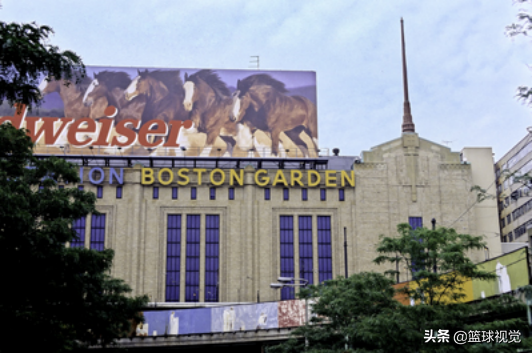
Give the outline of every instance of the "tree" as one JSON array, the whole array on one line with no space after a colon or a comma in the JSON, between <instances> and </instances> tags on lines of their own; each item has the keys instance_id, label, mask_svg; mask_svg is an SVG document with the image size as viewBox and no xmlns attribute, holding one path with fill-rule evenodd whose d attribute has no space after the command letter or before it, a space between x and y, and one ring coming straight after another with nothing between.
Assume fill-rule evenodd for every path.
<instances>
[{"instance_id":1,"label":"tree","mask_svg":"<svg viewBox=\"0 0 532 354\"><path fill-rule=\"evenodd\" d=\"M342 277L302 290L299 296L313 299L311 324L294 330L293 335L287 342L269 349L283 352L312 351L415 352L487 352L491 351L514 352L518 349L532 348L532 339L522 337L520 343L469 343L465 345L456 344L452 336L456 331L485 331L494 333L499 330L527 332L527 324L522 317L526 314L524 305L513 297L507 296L466 304L459 301L463 298L462 287L465 277L492 279L492 274L479 271L465 254L467 250L483 247L480 237L458 234L452 229L440 228L436 230L419 229L413 230L406 224L400 224L398 238L382 238L377 249L382 255L375 259L377 263L387 262L407 264L407 268L419 289L404 289L405 294L419 300L415 306L406 306L395 300L397 293L390 278L378 273L365 273L355 274L346 279ZM439 342L435 339L440 330L448 331L449 342ZM398 271L386 271L388 275L395 275ZM305 347L305 337L310 346Z\"/></svg>"},{"instance_id":2,"label":"tree","mask_svg":"<svg viewBox=\"0 0 532 354\"><path fill-rule=\"evenodd\" d=\"M8 23L0 22L0 72L0 106L5 100L12 106L16 103L24 104L30 108L39 103L41 96L38 88L39 82L44 76L50 78L72 80L78 82L85 74L85 68L80 57L72 51L60 51L58 47L47 44L48 37L55 32L48 26L39 26L35 23L26 24Z\"/></svg>"},{"instance_id":3,"label":"tree","mask_svg":"<svg viewBox=\"0 0 532 354\"><path fill-rule=\"evenodd\" d=\"M72 185L79 181L74 164L53 156L46 159L37 159L32 153L33 144L24 129L18 130L9 124L2 124L0 128L0 218L0 267L3 271L3 290L0 299L0 317L3 323L1 351L12 351L15 345L17 351L54 351L79 350L91 345L109 345L118 337L125 336L129 332L132 320L142 320L138 314L147 301L146 297L126 297L131 289L121 280L112 278L109 273L113 257L113 250L96 251L80 248L70 248L65 245L78 237L72 227L74 221L90 213L96 213L94 193L80 190ZM63 190L58 188L58 182L67 184Z\"/></svg>"}]
</instances>

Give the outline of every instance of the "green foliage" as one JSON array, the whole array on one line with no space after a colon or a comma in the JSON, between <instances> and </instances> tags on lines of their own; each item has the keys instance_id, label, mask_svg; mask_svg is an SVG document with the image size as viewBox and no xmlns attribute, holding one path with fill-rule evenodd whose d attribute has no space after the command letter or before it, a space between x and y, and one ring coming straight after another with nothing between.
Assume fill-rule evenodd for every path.
<instances>
[{"instance_id":1,"label":"green foliage","mask_svg":"<svg viewBox=\"0 0 532 354\"><path fill-rule=\"evenodd\" d=\"M458 234L454 229L441 227L434 230L423 228L412 229L409 224L399 224L397 228L399 236L394 238L381 236L381 240L377 248L377 252L382 254L374 260L378 265L387 262L395 264L399 261L399 268L404 266L408 270L410 278L414 280L417 285L417 289L407 288L403 289L407 296L431 305L460 300L465 297L463 285L469 278L486 280L496 278L493 273L478 270L476 265L465 255L469 250L483 249L485 245L481 236L472 236L465 234ZM388 270L387 274L396 275L398 270Z\"/></svg>"},{"instance_id":2,"label":"green foliage","mask_svg":"<svg viewBox=\"0 0 532 354\"><path fill-rule=\"evenodd\" d=\"M74 220L91 213L95 213L95 194L78 190L72 183L80 182L74 165L56 157L40 160L32 154L33 143L24 130L17 130L9 124L0 125L0 220L0 269L3 269L3 290L0 299L0 316L4 324L2 332L4 340L0 346L0 350L7 351L7 345L16 345L16 351L54 351L79 350L93 344L110 345L116 338L127 334L130 329L130 320L139 319L138 313L147 301L146 297L126 297L131 290L122 280L114 279L109 275L113 257L113 250L96 251L65 246L77 236L71 227ZM68 183L64 189L57 189L57 181Z\"/></svg>"},{"instance_id":3,"label":"green foliage","mask_svg":"<svg viewBox=\"0 0 532 354\"><path fill-rule=\"evenodd\" d=\"M57 79L64 79L78 82L85 74L85 68L79 56L71 51L60 51L58 47L46 43L53 30L47 26L39 26L35 23L26 24L8 23L0 22L0 72L0 105L6 100L12 107L14 103L26 104L30 108L40 101L39 81L45 76Z\"/></svg>"}]
</instances>

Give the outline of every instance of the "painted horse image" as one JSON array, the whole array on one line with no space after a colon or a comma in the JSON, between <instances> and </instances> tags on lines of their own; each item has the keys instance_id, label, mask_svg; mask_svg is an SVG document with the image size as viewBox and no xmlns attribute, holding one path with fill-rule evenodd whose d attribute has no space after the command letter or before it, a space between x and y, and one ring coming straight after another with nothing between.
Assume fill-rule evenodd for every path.
<instances>
[{"instance_id":1,"label":"painted horse image","mask_svg":"<svg viewBox=\"0 0 532 354\"><path fill-rule=\"evenodd\" d=\"M257 128L271 133L271 150L273 155L279 155L279 146L281 133L290 131L295 132L297 127L302 127L299 135L306 145L311 156L316 156L317 147L317 113L315 104L303 96L286 96L287 90L284 84L267 74L255 74L237 82L237 90L234 95L230 117L232 121L238 123L247 121Z\"/></svg>"},{"instance_id":2,"label":"painted horse image","mask_svg":"<svg viewBox=\"0 0 532 354\"><path fill-rule=\"evenodd\" d=\"M205 155L209 153L217 138L220 137L226 141L229 154L231 154L235 142L233 137L236 135L236 124L230 118L230 113L233 102L230 91L225 84L213 70L201 70L191 75L185 74L185 82L183 86L185 92L185 96L183 102L184 109L190 113L189 118L193 123L198 132L206 134L206 141L201 155Z\"/></svg>"},{"instance_id":3,"label":"painted horse image","mask_svg":"<svg viewBox=\"0 0 532 354\"><path fill-rule=\"evenodd\" d=\"M90 109L83 104L83 96L87 88L91 84L91 79L85 76L80 83L70 83L67 85L65 80L45 79L40 83L39 88L42 97L53 92L58 92L62 100L64 108L64 116L78 119L85 117L89 117L90 113Z\"/></svg>"}]
</instances>

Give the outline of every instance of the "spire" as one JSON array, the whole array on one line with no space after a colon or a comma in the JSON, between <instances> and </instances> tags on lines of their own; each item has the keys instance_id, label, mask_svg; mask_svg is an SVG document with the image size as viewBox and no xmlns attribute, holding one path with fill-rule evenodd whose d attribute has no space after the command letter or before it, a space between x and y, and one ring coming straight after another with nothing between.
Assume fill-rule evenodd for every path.
<instances>
[{"instance_id":1,"label":"spire","mask_svg":"<svg viewBox=\"0 0 532 354\"><path fill-rule=\"evenodd\" d=\"M403 18L401 18L401 29L402 51L403 78L404 92L404 112L403 117L402 132L415 132L415 126L413 122L411 113L410 104L408 96L408 90L407 71L406 60L405 47Z\"/></svg>"}]
</instances>

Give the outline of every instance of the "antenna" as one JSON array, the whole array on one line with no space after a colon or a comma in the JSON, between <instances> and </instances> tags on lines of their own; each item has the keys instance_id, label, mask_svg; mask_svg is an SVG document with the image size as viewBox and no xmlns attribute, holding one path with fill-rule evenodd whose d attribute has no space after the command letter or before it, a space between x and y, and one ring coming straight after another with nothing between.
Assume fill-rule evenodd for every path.
<instances>
[{"instance_id":1,"label":"antenna","mask_svg":"<svg viewBox=\"0 0 532 354\"><path fill-rule=\"evenodd\" d=\"M455 141L442 140L442 143L448 147L449 147L450 144L454 142Z\"/></svg>"},{"instance_id":2,"label":"antenna","mask_svg":"<svg viewBox=\"0 0 532 354\"><path fill-rule=\"evenodd\" d=\"M260 70L260 58L257 54L257 56L250 56L250 68L257 68L255 69Z\"/></svg>"}]
</instances>

